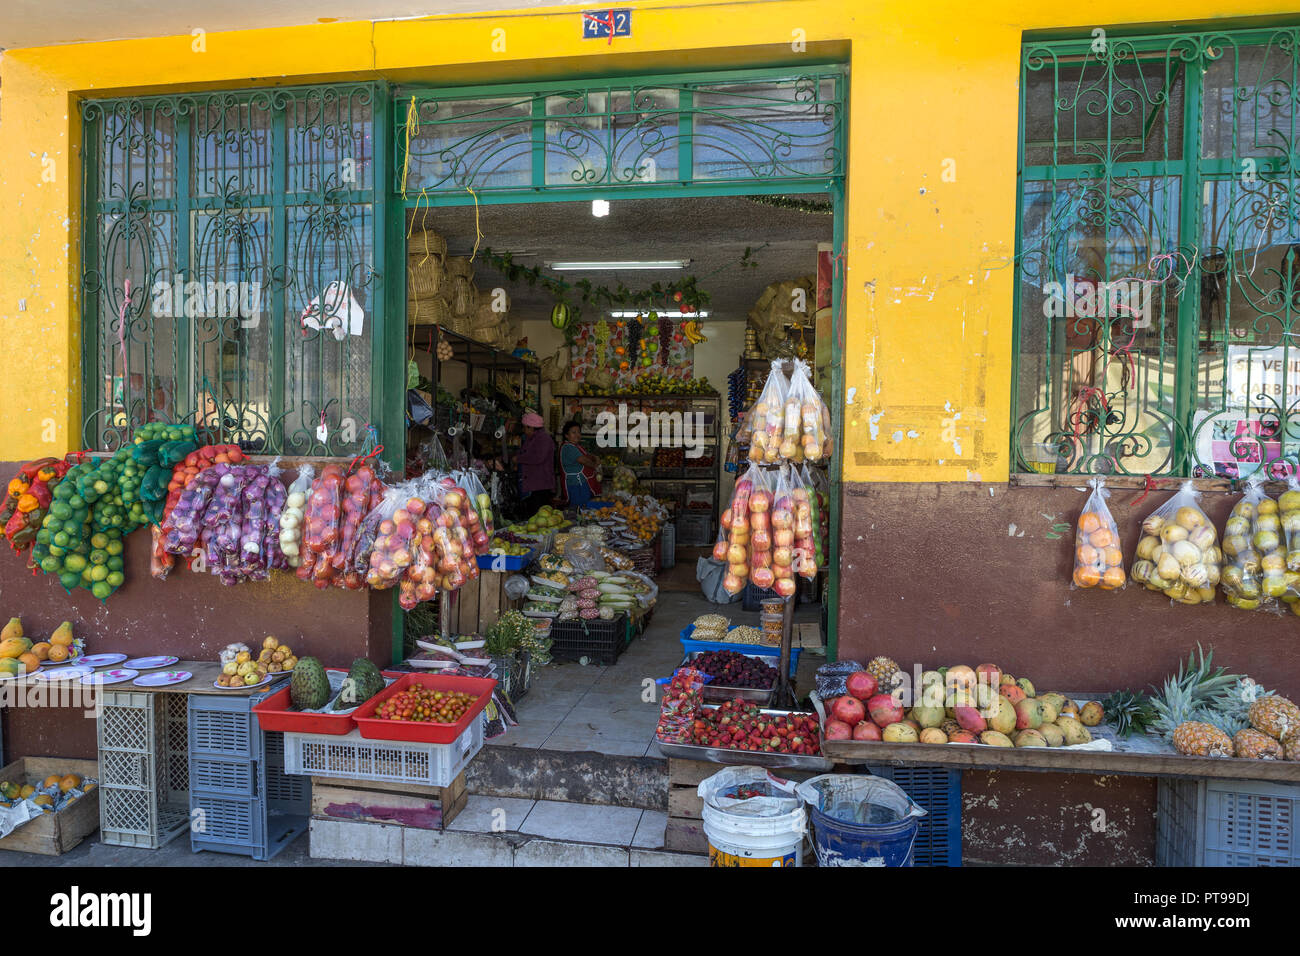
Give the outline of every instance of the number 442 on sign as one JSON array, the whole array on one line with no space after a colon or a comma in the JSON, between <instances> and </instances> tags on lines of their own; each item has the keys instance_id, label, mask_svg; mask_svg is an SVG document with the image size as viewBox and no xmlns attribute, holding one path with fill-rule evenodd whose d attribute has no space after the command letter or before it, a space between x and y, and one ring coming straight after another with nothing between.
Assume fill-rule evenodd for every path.
<instances>
[{"instance_id":1,"label":"number 442 on sign","mask_svg":"<svg viewBox=\"0 0 1300 956\"><path fill-rule=\"evenodd\" d=\"M592 39L607 38L607 42L611 44L614 37L627 37L631 35L631 8L623 8L600 11L583 11L582 16L582 35L584 39Z\"/></svg>"}]
</instances>

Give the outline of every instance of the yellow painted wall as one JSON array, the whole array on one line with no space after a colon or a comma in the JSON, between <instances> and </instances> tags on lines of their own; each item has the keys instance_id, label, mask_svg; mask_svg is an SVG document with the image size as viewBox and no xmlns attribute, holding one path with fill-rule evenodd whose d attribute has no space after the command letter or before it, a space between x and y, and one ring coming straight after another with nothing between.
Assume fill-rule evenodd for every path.
<instances>
[{"instance_id":1,"label":"yellow painted wall","mask_svg":"<svg viewBox=\"0 0 1300 956\"><path fill-rule=\"evenodd\" d=\"M28 458L72 449L79 427L77 99L84 95L369 77L475 83L582 74L794 64L815 54L846 57L852 67L845 299L846 481L1006 480L1009 465L1012 278L1018 63L1022 31L1064 27L1079 32L1131 22L1137 9L1127 0L1099 0L1074 8L1034 1L774 0L760 3L635 2L634 36L613 42L582 40L576 9L372 23L345 23L207 35L199 51L192 36L7 51L0 62L0 313L4 345L0 368L0 459ZM1149 0L1140 6L1142 20L1156 24L1286 14L1288 0ZM804 31L806 53L791 50L795 31ZM955 182L942 181L945 160L954 162Z\"/></svg>"}]
</instances>

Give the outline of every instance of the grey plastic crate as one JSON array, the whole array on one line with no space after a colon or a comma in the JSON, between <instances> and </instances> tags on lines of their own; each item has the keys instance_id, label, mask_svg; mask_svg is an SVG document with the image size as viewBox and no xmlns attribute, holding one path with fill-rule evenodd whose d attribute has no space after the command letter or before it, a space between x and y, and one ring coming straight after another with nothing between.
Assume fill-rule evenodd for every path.
<instances>
[{"instance_id":1,"label":"grey plastic crate","mask_svg":"<svg viewBox=\"0 0 1300 956\"><path fill-rule=\"evenodd\" d=\"M1300 866L1300 785L1252 781L1158 779L1156 861L1159 866L1200 866L1221 867Z\"/></svg>"},{"instance_id":2,"label":"grey plastic crate","mask_svg":"<svg viewBox=\"0 0 1300 956\"><path fill-rule=\"evenodd\" d=\"M188 717L190 740L189 762L192 780L190 807L194 822L191 832L191 849L241 854L257 860L268 860L306 830L310 806L310 780L286 775L283 733L262 731L251 708L279 687L271 687L259 694L234 697L192 695Z\"/></svg>"},{"instance_id":3,"label":"grey plastic crate","mask_svg":"<svg viewBox=\"0 0 1300 956\"><path fill-rule=\"evenodd\" d=\"M187 694L150 694L128 691L103 691L97 734L101 771L100 814L101 841L106 844L159 848L185 831L189 823L188 790L189 786L184 717Z\"/></svg>"}]
</instances>

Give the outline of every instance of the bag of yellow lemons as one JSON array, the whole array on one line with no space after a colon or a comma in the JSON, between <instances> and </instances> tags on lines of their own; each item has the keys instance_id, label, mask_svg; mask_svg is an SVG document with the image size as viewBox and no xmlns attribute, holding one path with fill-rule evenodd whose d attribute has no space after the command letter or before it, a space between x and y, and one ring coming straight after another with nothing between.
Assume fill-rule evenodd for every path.
<instances>
[{"instance_id":1,"label":"bag of yellow lemons","mask_svg":"<svg viewBox=\"0 0 1300 956\"><path fill-rule=\"evenodd\" d=\"M1223 558L1215 528L1199 505L1199 494L1189 479L1170 500L1158 508L1144 520L1130 575L1133 580L1154 591L1160 591L1177 603L1191 605L1214 602L1215 587L1220 583Z\"/></svg>"}]
</instances>

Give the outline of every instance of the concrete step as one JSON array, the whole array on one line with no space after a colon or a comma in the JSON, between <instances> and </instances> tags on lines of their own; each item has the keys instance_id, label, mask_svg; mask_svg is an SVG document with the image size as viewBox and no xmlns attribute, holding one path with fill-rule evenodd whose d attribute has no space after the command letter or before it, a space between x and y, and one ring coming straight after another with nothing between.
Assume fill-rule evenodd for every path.
<instances>
[{"instance_id":1,"label":"concrete step","mask_svg":"<svg viewBox=\"0 0 1300 956\"><path fill-rule=\"evenodd\" d=\"M625 807L478 795L471 796L467 805L446 830L438 831L366 822L318 818L311 820L310 847L311 858L424 866L707 866L706 855L668 851L663 846L666 815L657 811Z\"/></svg>"},{"instance_id":2,"label":"concrete step","mask_svg":"<svg viewBox=\"0 0 1300 956\"><path fill-rule=\"evenodd\" d=\"M602 754L591 751L570 751L489 745L481 750L467 768L467 789L472 795L610 806L663 812L667 810L668 776L667 759L660 757L634 757Z\"/></svg>"}]
</instances>

